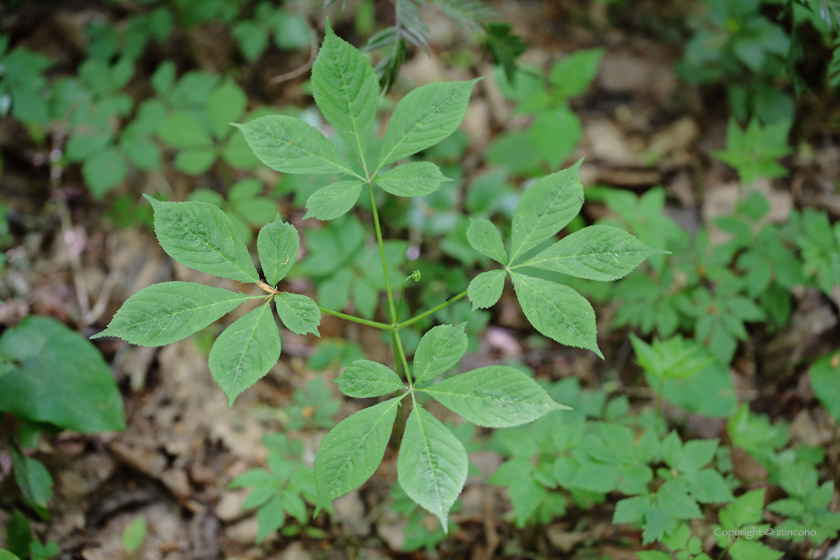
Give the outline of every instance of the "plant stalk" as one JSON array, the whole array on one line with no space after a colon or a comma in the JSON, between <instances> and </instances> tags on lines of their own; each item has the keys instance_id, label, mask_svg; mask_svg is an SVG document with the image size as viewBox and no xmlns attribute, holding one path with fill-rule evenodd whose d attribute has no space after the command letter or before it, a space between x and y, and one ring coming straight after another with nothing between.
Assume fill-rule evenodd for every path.
<instances>
[{"instance_id":1,"label":"plant stalk","mask_svg":"<svg viewBox=\"0 0 840 560\"><path fill-rule=\"evenodd\" d=\"M372 182L367 182L371 199L371 203L376 235L381 259L386 287L391 318L393 324L397 324L397 315L392 292L387 263L384 251L384 247L379 218L373 189Z\"/></svg>"},{"instance_id":2,"label":"plant stalk","mask_svg":"<svg viewBox=\"0 0 840 560\"><path fill-rule=\"evenodd\" d=\"M368 320L343 313L327 309L323 307L319 307L321 312L343 319L381 330L385 330L392 331L394 326L379 322Z\"/></svg>"},{"instance_id":3,"label":"plant stalk","mask_svg":"<svg viewBox=\"0 0 840 560\"><path fill-rule=\"evenodd\" d=\"M466 296L468 292L464 291L441 304L421 314L396 325L397 330L398 329L404 328L413 324L460 300Z\"/></svg>"}]
</instances>

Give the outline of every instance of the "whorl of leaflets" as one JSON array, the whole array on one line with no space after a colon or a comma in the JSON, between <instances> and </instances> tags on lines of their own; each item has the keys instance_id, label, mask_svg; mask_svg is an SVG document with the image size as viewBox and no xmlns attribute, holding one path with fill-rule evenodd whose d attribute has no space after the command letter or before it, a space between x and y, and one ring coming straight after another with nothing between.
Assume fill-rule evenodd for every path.
<instances>
[{"instance_id":1,"label":"whorl of leaflets","mask_svg":"<svg viewBox=\"0 0 840 560\"><path fill-rule=\"evenodd\" d=\"M412 406L398 456L398 480L408 496L437 517L446 531L451 508L466 481L468 461L464 446L442 423L416 402L415 392L424 392L453 412L480 426L498 428L517 426L562 409L531 377L510 366L491 366L456 375L436 384L434 379L457 366L468 347L463 325L439 325L423 335L407 375L409 387L389 367L362 359L349 365L335 382L346 395L358 398L393 397L349 416L329 432L320 446L314 468L320 506L359 487L375 472L383 458L399 408L410 395ZM475 81L428 84L413 90L396 105L377 156L373 158L370 144L380 90L372 67L359 51L337 37L328 26L325 40L313 66L312 87L317 106L353 154L348 158L317 129L294 117L271 115L237 125L257 157L270 168L285 173L339 175L341 180L314 193L307 202L307 217L330 221L351 210L364 187L376 187L398 197L428 196L448 180L434 163L403 160L446 139L462 122ZM468 295L475 309L494 306L503 291L505 276L510 275L524 314L539 332L562 343L592 350L598 354L594 312L588 302L570 287L539 277L538 269L606 282L623 277L654 251L619 229L600 226L587 227L558 241L555 236L579 213L584 199L577 165L538 180L525 191L514 213L511 238L507 247L494 223L474 218L467 232L471 247L504 267L478 275L469 286ZM321 314L315 302L303 296L278 292L275 287L294 263L300 242L296 230L278 218L260 231L257 245L265 283L260 278L243 241L222 211L206 203L162 203L150 198L155 210L155 231L166 253L188 267L241 282L257 284L269 294L266 302L238 319L216 340L210 355L211 371L231 400L264 375L280 356L280 340L270 304L273 300L282 323L296 334L316 333ZM174 282L155 285L131 297L100 336L117 336L136 344L153 346L171 343L202 329L247 300L259 298L192 283Z\"/></svg>"},{"instance_id":2,"label":"whorl of leaflets","mask_svg":"<svg viewBox=\"0 0 840 560\"><path fill-rule=\"evenodd\" d=\"M233 322L216 340L209 355L209 364L212 375L228 397L231 407L237 396L264 376L279 359L281 348L280 336L271 303L275 303L277 314L286 328L298 334L318 333L320 311L316 303L306 296L278 291L274 288L285 276L296 260L300 244L297 230L278 216L259 231L257 247L266 282L260 279L250 254L237 229L223 211L210 204L198 202L162 202L147 196L154 209L155 233L164 251L178 262L199 271L248 284L258 284L268 295L252 296L191 282L162 282L146 288L129 298L116 314L106 329L91 338L114 336L140 346L161 346L181 340L205 328L249 300L263 300L260 305Z\"/></svg>"}]
</instances>

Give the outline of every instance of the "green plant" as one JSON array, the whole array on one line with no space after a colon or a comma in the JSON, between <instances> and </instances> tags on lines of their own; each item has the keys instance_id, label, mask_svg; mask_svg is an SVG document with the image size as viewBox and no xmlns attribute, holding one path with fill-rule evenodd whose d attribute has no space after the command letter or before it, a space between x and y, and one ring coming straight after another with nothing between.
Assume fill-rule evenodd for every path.
<instances>
[{"instance_id":1,"label":"green plant","mask_svg":"<svg viewBox=\"0 0 840 560\"><path fill-rule=\"evenodd\" d=\"M295 50L306 47L311 43L311 31L307 22L301 15L289 12L268 2L261 2L255 7L253 19L247 20L241 20L232 26L231 32L246 60L252 62L258 59L268 47L269 38L273 37L274 44L280 49L289 50Z\"/></svg>"},{"instance_id":2,"label":"green plant","mask_svg":"<svg viewBox=\"0 0 840 560\"><path fill-rule=\"evenodd\" d=\"M52 496L52 477L41 462L25 453L26 447L35 447L41 430L53 429L92 433L124 429L122 399L110 369L96 348L89 342L53 318L40 316L29 316L14 327L5 330L0 338L0 412L12 414L20 423L10 438L0 438L0 446L7 446L11 454L15 479L25 504L43 517L48 517L48 504Z\"/></svg>"},{"instance_id":3,"label":"green plant","mask_svg":"<svg viewBox=\"0 0 840 560\"><path fill-rule=\"evenodd\" d=\"M546 80L538 69L520 70L518 80L513 85L497 78L497 83L504 94L517 102L516 113L535 116L529 129L502 134L488 148L488 160L515 173L530 175L538 174L543 166L551 170L557 170L580 141L583 129L581 121L569 106L569 100L586 92L596 75L604 51L600 49L579 50L553 64Z\"/></svg>"},{"instance_id":4,"label":"green plant","mask_svg":"<svg viewBox=\"0 0 840 560\"><path fill-rule=\"evenodd\" d=\"M276 203L272 199L262 196L263 186L257 178L249 178L238 181L229 188L227 200L215 191L203 188L196 189L190 193L189 200L210 203L223 209L239 231L243 240L248 244L252 241L253 237L252 227L261 227L274 219L277 213Z\"/></svg>"},{"instance_id":5,"label":"green plant","mask_svg":"<svg viewBox=\"0 0 840 560\"><path fill-rule=\"evenodd\" d=\"M317 503L317 492L313 470L302 463L303 443L299 440L288 440L284 434L269 434L263 437L263 443L269 450L267 469L253 469L239 476L230 483L230 488L250 488L251 490L241 509L259 508L257 514L259 544L265 537L283 527L283 535L292 536L300 532L301 528L310 529L306 527L308 516L306 502ZM285 526L287 514L300 524L296 526Z\"/></svg>"},{"instance_id":6,"label":"green plant","mask_svg":"<svg viewBox=\"0 0 840 560\"><path fill-rule=\"evenodd\" d=\"M43 56L23 48L8 49L10 37L6 35L0 35L0 118L10 114L29 126L36 125L45 126L49 120L49 110L43 94L48 82L43 74L53 63Z\"/></svg>"},{"instance_id":7,"label":"green plant","mask_svg":"<svg viewBox=\"0 0 840 560\"><path fill-rule=\"evenodd\" d=\"M132 522L127 525L122 534L122 540L123 546L126 552L131 555L140 549L146 537L147 531L147 522L145 516L139 514Z\"/></svg>"},{"instance_id":8,"label":"green plant","mask_svg":"<svg viewBox=\"0 0 840 560\"><path fill-rule=\"evenodd\" d=\"M730 119L727 131L726 150L714 152L715 157L735 168L742 181L747 185L752 185L759 177L772 178L787 176L788 171L775 161L791 153L788 143L788 137L792 122L791 120L782 120L762 126L756 118L751 119L746 130L743 130L734 117Z\"/></svg>"},{"instance_id":9,"label":"green plant","mask_svg":"<svg viewBox=\"0 0 840 560\"><path fill-rule=\"evenodd\" d=\"M247 107L247 98L243 90L231 79L220 81L217 75L199 72L188 72L176 82L174 65L170 60L161 65L152 77L152 84L160 99L158 107L166 107L158 122L157 133L164 143L177 151L174 163L176 168L187 174L198 175L205 172L220 158L226 164L236 169L252 169L259 164L245 143L241 134L228 125L232 122L252 119L267 111L256 111L245 115Z\"/></svg>"},{"instance_id":10,"label":"green plant","mask_svg":"<svg viewBox=\"0 0 840 560\"><path fill-rule=\"evenodd\" d=\"M773 85L773 81L785 77L786 61L791 45L791 39L780 24L773 21L761 13L761 7L772 2L760 0L705 0L705 13L691 21L695 32L686 45L684 58L676 69L686 81L694 83L720 82L726 84L730 106L739 119L745 120L755 115L766 123L793 118L794 105L790 95Z\"/></svg>"},{"instance_id":11,"label":"green plant","mask_svg":"<svg viewBox=\"0 0 840 560\"><path fill-rule=\"evenodd\" d=\"M525 373L508 366L486 366L433 384L435 378L457 365L467 348L465 325L437 325L421 337L410 368L399 332L469 295L474 308L491 307L500 297L506 275L510 274L524 313L537 330L559 342L592 350L599 355L593 309L581 295L558 281L544 279L542 270L602 281L621 278L655 251L619 229L603 226L586 227L556 242L555 235L577 215L584 200L576 166L536 181L523 196L514 211L509 252L495 226L485 218L473 219L467 231L468 244L505 268L482 273L470 283L468 290L425 312L400 322L373 185L394 196L411 197L429 195L446 182L438 167L426 161L388 167L447 138L462 121L475 81L431 84L414 89L395 107L377 159L370 158L368 147L378 102L378 86L373 67L354 49L329 30L313 67L312 89L319 108L357 159L349 160L313 127L298 119L273 114L238 126L260 161L282 173L341 175L345 180L323 188L333 196L311 195L307 203L310 215L326 221L348 213L363 189L369 192L390 324L321 308L310 298L275 288L295 263L299 242L297 231L278 217L260 230L257 246L265 281L261 278L236 228L218 207L198 202L162 202L149 198L155 210L155 232L167 254L193 269L261 287L265 295L249 296L198 284L179 282L156 284L132 296L97 337L117 336L135 344L151 346L171 343L194 333L248 300L266 300L222 332L209 355L210 370L230 401L267 373L280 356L280 338L270 305L273 301L283 324L297 334L317 333L321 311L383 331L392 336L396 369L403 371L407 385L391 367L365 360L353 361L336 381L346 396L371 399L399 392L398 396L361 410L336 425L323 440L315 464L318 509L365 482L381 463L400 405L410 395L413 406L406 423L397 466L399 483L410 498L438 517L445 532L449 513L467 477L468 459L462 442L416 400L418 394L426 394L472 423L486 427L508 427L528 423L562 407Z\"/></svg>"}]
</instances>

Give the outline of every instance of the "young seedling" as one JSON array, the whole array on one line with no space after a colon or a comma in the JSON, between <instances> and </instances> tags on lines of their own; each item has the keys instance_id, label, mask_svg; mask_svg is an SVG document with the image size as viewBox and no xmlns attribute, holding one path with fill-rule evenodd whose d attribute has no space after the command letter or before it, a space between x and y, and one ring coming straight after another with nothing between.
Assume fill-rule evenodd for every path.
<instances>
[{"instance_id":1,"label":"young seedling","mask_svg":"<svg viewBox=\"0 0 840 560\"><path fill-rule=\"evenodd\" d=\"M352 362L336 381L346 396L369 399L396 394L343 420L324 437L315 462L318 508L362 485L382 461L400 405L412 402L396 465L400 484L410 498L436 516L446 532L450 510L467 479L468 461L465 447L445 425L416 401L420 391L477 426L498 428L526 424L562 407L530 377L513 367L496 365L472 370L435 383L438 377L457 366L467 349L466 325L439 325L424 333L410 365L399 331L468 296L474 308L489 308L499 300L508 274L526 316L539 332L561 343L588 349L598 354L594 311L586 299L569 287L543 278L539 270L604 281L620 279L655 251L620 229L593 225L557 241L555 236L579 213L584 199L577 166L539 179L525 192L514 213L511 241L507 250L498 229L487 219L473 219L466 234L471 247L503 266L475 277L468 290L427 311L400 322L385 243L376 202L376 188L399 197L419 197L433 193L447 181L437 166L429 162L399 162L444 140L461 125L475 81L436 83L416 88L396 105L377 158L371 158L369 147L380 93L374 69L359 51L337 37L328 26L327 36L312 69L312 89L319 109L353 153L350 161L315 128L294 117L270 115L237 125L261 162L282 173L339 175L344 179L314 192L307 201L308 217L331 221L349 212L363 191L369 194L390 323L363 318L320 307L310 298L276 288L297 259L299 240L297 231L278 217L259 232L257 247L263 273L261 278L236 228L220 208L199 202L165 203L149 198L155 210L155 232L166 253L190 268L262 288L264 295L251 296L193 283L172 282L153 285L128 299L101 336L117 336L135 344L154 346L172 343L200 330L248 300L266 300L226 329L214 343L209 358L211 372L233 405L235 397L267 373L279 358L281 345L271 303L285 327L298 334L317 333L321 312L391 333L396 369L364 359Z\"/></svg>"}]
</instances>

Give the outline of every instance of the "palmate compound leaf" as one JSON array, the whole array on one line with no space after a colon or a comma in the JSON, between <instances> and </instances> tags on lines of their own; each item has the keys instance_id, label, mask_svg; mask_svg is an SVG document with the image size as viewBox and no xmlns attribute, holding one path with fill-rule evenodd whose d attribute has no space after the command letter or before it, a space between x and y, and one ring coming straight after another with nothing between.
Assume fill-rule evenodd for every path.
<instances>
[{"instance_id":1,"label":"palmate compound leaf","mask_svg":"<svg viewBox=\"0 0 840 560\"><path fill-rule=\"evenodd\" d=\"M159 242L166 253L181 264L198 271L247 283L259 283L259 277L248 250L238 231L224 212L214 205L200 202L162 202L144 194L153 206L155 232Z\"/></svg>"},{"instance_id":2,"label":"palmate compound leaf","mask_svg":"<svg viewBox=\"0 0 840 560\"><path fill-rule=\"evenodd\" d=\"M594 311L588 301L572 288L539 278L512 271L511 275L517 297L524 313L532 325L542 334L562 344L591 350L604 359L597 345L597 334Z\"/></svg>"},{"instance_id":3,"label":"palmate compound leaf","mask_svg":"<svg viewBox=\"0 0 840 560\"><path fill-rule=\"evenodd\" d=\"M183 339L206 327L234 309L246 300L252 299L250 296L192 282L163 282L148 287L130 297L114 316L106 329L90 338L117 337L140 346L163 346Z\"/></svg>"},{"instance_id":4,"label":"palmate compound leaf","mask_svg":"<svg viewBox=\"0 0 840 560\"><path fill-rule=\"evenodd\" d=\"M313 65L312 74L312 89L316 103L324 116L350 148L363 159L375 121L379 94L379 84L372 66L357 49L336 36L328 22L324 42Z\"/></svg>"},{"instance_id":5,"label":"palmate compound leaf","mask_svg":"<svg viewBox=\"0 0 840 560\"><path fill-rule=\"evenodd\" d=\"M247 143L259 159L270 168L284 173L301 174L339 174L359 177L339 152L317 129L297 118L275 115L269 115L255 119L244 124L233 124L242 131Z\"/></svg>"},{"instance_id":6,"label":"palmate compound leaf","mask_svg":"<svg viewBox=\"0 0 840 560\"><path fill-rule=\"evenodd\" d=\"M468 457L463 444L438 420L434 416L415 404L407 422L398 457L398 480L403 489L410 498L437 517L442 525L444 532L448 532L448 517L449 511L460 493L466 480L468 468Z\"/></svg>"},{"instance_id":7,"label":"palmate compound leaf","mask_svg":"<svg viewBox=\"0 0 840 560\"><path fill-rule=\"evenodd\" d=\"M398 103L391 117L381 149L377 171L383 167L437 144L452 134L463 121L471 92L478 80L470 81L433 83L414 89Z\"/></svg>"},{"instance_id":8,"label":"palmate compound leaf","mask_svg":"<svg viewBox=\"0 0 840 560\"><path fill-rule=\"evenodd\" d=\"M464 331L466 323L455 326L451 325L439 325L430 330L421 338L414 356L414 383L419 384L430 380L456 365L467 350L468 338Z\"/></svg>"},{"instance_id":9,"label":"palmate compound leaf","mask_svg":"<svg viewBox=\"0 0 840 560\"><path fill-rule=\"evenodd\" d=\"M385 191L396 196L407 197L423 197L436 191L442 184L451 180L443 175L438 166L429 162L410 162L379 174L376 178L376 184Z\"/></svg>"},{"instance_id":10,"label":"palmate compound leaf","mask_svg":"<svg viewBox=\"0 0 840 560\"><path fill-rule=\"evenodd\" d=\"M501 235L495 225L487 219L479 218L471 218L469 226L467 230L467 238L470 245L477 251L503 265L508 264L507 255Z\"/></svg>"},{"instance_id":11,"label":"palmate compound leaf","mask_svg":"<svg viewBox=\"0 0 840 560\"><path fill-rule=\"evenodd\" d=\"M288 223L284 223L278 213L273 221L262 227L258 235L257 244L258 253L262 269L268 284L273 287L284 278L295 263L299 251L300 243L299 235L295 227Z\"/></svg>"},{"instance_id":12,"label":"palmate compound leaf","mask_svg":"<svg viewBox=\"0 0 840 560\"><path fill-rule=\"evenodd\" d=\"M348 365L340 376L334 381L345 395L357 398L368 398L386 395L405 388L398 375L391 369L381 364L367 360L357 360Z\"/></svg>"},{"instance_id":13,"label":"palmate compound leaf","mask_svg":"<svg viewBox=\"0 0 840 560\"><path fill-rule=\"evenodd\" d=\"M402 397L398 397L361 410L342 421L329 432L322 442L315 461L315 476L318 494L319 508L331 500L344 495L358 487L370 478L382 461Z\"/></svg>"},{"instance_id":14,"label":"palmate compound leaf","mask_svg":"<svg viewBox=\"0 0 840 560\"><path fill-rule=\"evenodd\" d=\"M309 197L306 203L307 212L303 219L314 218L324 221L332 220L341 216L348 212L355 204L365 183L356 180L338 182L318 190Z\"/></svg>"},{"instance_id":15,"label":"palmate compound leaf","mask_svg":"<svg viewBox=\"0 0 840 560\"><path fill-rule=\"evenodd\" d=\"M538 180L525 191L515 209L512 221L512 235L509 264L514 263L531 249L555 235L579 213L583 203L583 189L579 174L582 159L573 166Z\"/></svg>"},{"instance_id":16,"label":"palmate compound leaf","mask_svg":"<svg viewBox=\"0 0 840 560\"><path fill-rule=\"evenodd\" d=\"M485 309L495 305L501 297L504 287L504 282L506 273L503 269L483 272L474 278L470 283L468 287L468 297L472 304L473 311L478 308Z\"/></svg>"},{"instance_id":17,"label":"palmate compound leaf","mask_svg":"<svg viewBox=\"0 0 840 560\"><path fill-rule=\"evenodd\" d=\"M318 327L320 324L321 312L316 302L307 296L292 293L284 292L274 298L275 303L279 317L285 326L291 331L300 335L305 335L308 333L313 333L319 336Z\"/></svg>"},{"instance_id":18,"label":"palmate compound leaf","mask_svg":"<svg viewBox=\"0 0 840 560\"><path fill-rule=\"evenodd\" d=\"M463 373L431 386L423 390L449 409L469 421L482 427L503 428L515 426L531 422L554 410L568 410L569 408L556 403L534 380L517 369L507 366L489 366Z\"/></svg>"},{"instance_id":19,"label":"palmate compound leaf","mask_svg":"<svg viewBox=\"0 0 840 560\"><path fill-rule=\"evenodd\" d=\"M652 254L662 252L646 246L634 236L614 227L595 225L576 231L516 267L530 267L557 272L580 278L601 281L613 281L624 277Z\"/></svg>"},{"instance_id":20,"label":"palmate compound leaf","mask_svg":"<svg viewBox=\"0 0 840 560\"><path fill-rule=\"evenodd\" d=\"M237 396L264 376L278 361L281 350L281 343L278 329L270 305L264 304L253 310L230 325L217 339L211 349L209 356L209 366L213 377L228 397L230 407Z\"/></svg>"}]
</instances>

